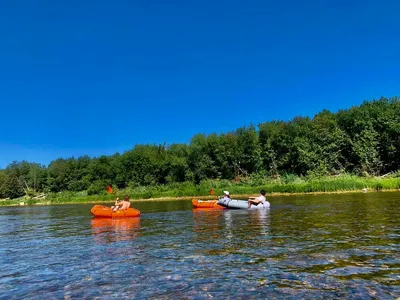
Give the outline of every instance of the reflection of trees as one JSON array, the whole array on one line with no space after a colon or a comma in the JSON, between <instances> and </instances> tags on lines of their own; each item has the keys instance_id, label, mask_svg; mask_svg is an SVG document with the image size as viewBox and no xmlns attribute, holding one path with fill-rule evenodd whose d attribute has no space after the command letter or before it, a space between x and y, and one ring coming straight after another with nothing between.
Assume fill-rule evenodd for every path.
<instances>
[{"instance_id":1,"label":"reflection of trees","mask_svg":"<svg viewBox=\"0 0 400 300\"><path fill-rule=\"evenodd\" d=\"M398 193L360 193L353 194L310 196L299 196L290 199L290 204L275 206L273 210L271 228L271 248L275 249L273 257L282 267L301 273L321 274L327 273L343 280L357 278L363 278L376 281L386 281L398 266L398 255L395 247L398 243L398 236L396 231L399 226Z\"/></svg>"},{"instance_id":2,"label":"reflection of trees","mask_svg":"<svg viewBox=\"0 0 400 300\"><path fill-rule=\"evenodd\" d=\"M296 204L274 209L271 231L274 244L279 245L286 243L289 238L293 241L300 241L304 244L309 244L306 251L313 251L317 248L326 250L331 249L340 250L375 245L385 245L391 242L387 235L387 228L394 228L398 223L395 212L398 208L398 199L394 193L376 193L360 194L337 194L318 196L296 196L296 200L291 202Z\"/></svg>"},{"instance_id":3,"label":"reflection of trees","mask_svg":"<svg viewBox=\"0 0 400 300\"><path fill-rule=\"evenodd\" d=\"M35 215L35 223L40 225L44 232L42 234L50 237L61 238L74 236L78 236L82 233L77 228L87 227L87 219L89 210L90 210L89 205L45 205L43 206L31 206L24 207L25 213L30 216Z\"/></svg>"},{"instance_id":4,"label":"reflection of trees","mask_svg":"<svg viewBox=\"0 0 400 300\"><path fill-rule=\"evenodd\" d=\"M92 229L92 233L96 242L101 243L108 243L113 242L124 241L129 240L135 238L139 235L140 225L140 218L113 219L111 218L93 218L91 221Z\"/></svg>"}]
</instances>

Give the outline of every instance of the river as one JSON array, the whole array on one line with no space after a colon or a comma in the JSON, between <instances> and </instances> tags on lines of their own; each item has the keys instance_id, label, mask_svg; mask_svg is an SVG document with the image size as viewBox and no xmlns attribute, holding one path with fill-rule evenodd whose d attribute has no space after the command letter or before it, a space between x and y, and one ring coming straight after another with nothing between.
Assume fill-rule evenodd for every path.
<instances>
[{"instance_id":1,"label":"river","mask_svg":"<svg viewBox=\"0 0 400 300\"><path fill-rule=\"evenodd\" d=\"M271 209L266 211L211 210L193 210L190 201L132 202L142 213L140 219L102 220L91 218L89 211L92 205L72 205L0 207L0 299L91 299L95 298L164 299L266 299L336 298L357 299L395 299L400 296L400 192L383 192L379 193L270 197Z\"/></svg>"}]
</instances>

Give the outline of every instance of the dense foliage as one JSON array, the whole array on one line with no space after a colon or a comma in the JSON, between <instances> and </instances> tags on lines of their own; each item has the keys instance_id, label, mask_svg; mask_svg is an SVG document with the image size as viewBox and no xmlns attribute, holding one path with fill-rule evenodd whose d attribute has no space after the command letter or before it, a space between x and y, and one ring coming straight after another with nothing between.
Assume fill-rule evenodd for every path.
<instances>
[{"instance_id":1,"label":"dense foliage","mask_svg":"<svg viewBox=\"0 0 400 300\"><path fill-rule=\"evenodd\" d=\"M334 174L349 173L365 176L385 174L400 169L400 98L383 98L373 101L365 101L362 105L334 113L324 110L312 118L298 116L290 121L273 121L259 124L257 128L252 125L240 128L233 132L221 134L196 134L188 144L156 145L138 145L123 154L93 158L86 156L52 161L47 167L39 164L24 161L11 163L4 170L0 170L0 198L14 198L39 192L81 191L86 190L89 196L104 192L106 184L111 184L119 189L182 182L190 182L196 184L208 179L217 179L236 180L247 176L274 177L285 174L294 174L315 177Z\"/></svg>"}]
</instances>

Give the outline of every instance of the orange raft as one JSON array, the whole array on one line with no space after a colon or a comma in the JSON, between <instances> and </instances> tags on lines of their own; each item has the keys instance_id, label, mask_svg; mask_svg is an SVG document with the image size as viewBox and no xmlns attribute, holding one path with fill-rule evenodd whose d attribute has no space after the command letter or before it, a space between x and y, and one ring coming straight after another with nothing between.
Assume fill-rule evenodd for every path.
<instances>
[{"instance_id":1,"label":"orange raft","mask_svg":"<svg viewBox=\"0 0 400 300\"><path fill-rule=\"evenodd\" d=\"M125 210L118 210L115 212L109 207L101 205L94 205L90 211L95 217L106 218L116 218L135 217L139 217L140 215L140 211L134 208L129 208Z\"/></svg>"},{"instance_id":2,"label":"orange raft","mask_svg":"<svg viewBox=\"0 0 400 300\"><path fill-rule=\"evenodd\" d=\"M195 208L209 208L220 209L224 209L224 207L218 204L217 203L218 200L206 200L192 199L192 203Z\"/></svg>"}]
</instances>

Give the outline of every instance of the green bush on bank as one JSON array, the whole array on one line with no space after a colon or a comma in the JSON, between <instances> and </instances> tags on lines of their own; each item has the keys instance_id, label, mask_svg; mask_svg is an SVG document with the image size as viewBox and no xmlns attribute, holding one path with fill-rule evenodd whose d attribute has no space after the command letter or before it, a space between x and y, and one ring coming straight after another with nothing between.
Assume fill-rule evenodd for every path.
<instances>
[{"instance_id":1,"label":"green bush on bank","mask_svg":"<svg viewBox=\"0 0 400 300\"><path fill-rule=\"evenodd\" d=\"M171 198L205 196L210 196L210 190L213 189L218 196L221 196L224 190L228 190L232 195L244 195L257 194L260 189L264 189L267 193L302 193L325 192L360 191L365 188L371 191L375 191L400 189L400 177L389 177L385 178L375 177L360 177L346 174L344 175L318 178L314 177L305 177L287 174L277 178L253 176L235 182L227 180L204 180L197 184L190 182L163 184L165 185L141 186L130 186L129 188L118 190L116 187L113 194L107 194L104 189L97 187L98 191L98 195L88 191L73 192L69 191L47 194L45 200L38 200L21 198L12 200L0 201L0 205L18 205L21 201L28 205L45 202L54 204L63 203L72 203L104 201L114 201L116 197L122 198L127 194L132 199Z\"/></svg>"},{"instance_id":2,"label":"green bush on bank","mask_svg":"<svg viewBox=\"0 0 400 300\"><path fill-rule=\"evenodd\" d=\"M341 175L343 176L308 179L303 177L294 177L275 179L265 178L261 185L259 177L254 181L248 179L245 181L234 182L226 180L205 180L197 185L191 182L175 183L162 185L134 187L121 190L116 190L114 195L105 194L95 195L89 195L84 192L80 192L76 193L70 192L59 193L48 198L53 202L61 202L73 200L80 201L110 200L111 201L117 197L121 198L128 194L133 199L142 199L176 197L185 197L208 196L212 188L217 195L222 195L223 190L229 190L231 194L241 195L248 194L256 194L260 189L264 189L268 193L300 193L323 192L360 191L365 188L376 191L391 189L398 189L400 186L400 178L365 178L349 175Z\"/></svg>"}]
</instances>

